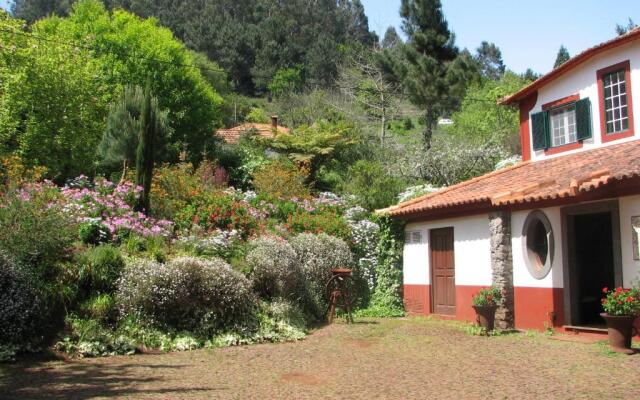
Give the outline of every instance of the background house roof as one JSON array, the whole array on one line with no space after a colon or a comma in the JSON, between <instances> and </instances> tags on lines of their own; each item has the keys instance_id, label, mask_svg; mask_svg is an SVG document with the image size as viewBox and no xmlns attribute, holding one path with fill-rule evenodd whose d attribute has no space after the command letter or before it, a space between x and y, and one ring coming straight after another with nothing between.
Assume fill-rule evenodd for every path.
<instances>
[{"instance_id":1,"label":"background house roof","mask_svg":"<svg viewBox=\"0 0 640 400\"><path fill-rule=\"evenodd\" d=\"M611 49L625 44L640 38L640 26L626 33L615 38L590 48L580 53L530 84L526 86L514 94L499 100L499 104L507 105L516 103L525 98L536 91L541 87L549 83L565 73L591 58L601 53Z\"/></svg>"},{"instance_id":2,"label":"background house roof","mask_svg":"<svg viewBox=\"0 0 640 400\"><path fill-rule=\"evenodd\" d=\"M448 208L458 208L466 206L481 206L486 209L523 204L531 204L548 200L574 198L617 182L640 177L640 140L628 142L534 162L528 161L478 177L385 209L377 212L399 217L408 217L417 215L426 216ZM640 194L640 184L636 189Z\"/></svg>"},{"instance_id":3,"label":"background house roof","mask_svg":"<svg viewBox=\"0 0 640 400\"><path fill-rule=\"evenodd\" d=\"M241 135L245 132L252 130L256 130L259 136L270 138L274 137L275 133L289 133L289 129L278 124L276 129L270 124L249 123L245 123L232 128L219 130L215 133L220 136L221 136L226 143L234 144L238 143Z\"/></svg>"}]
</instances>

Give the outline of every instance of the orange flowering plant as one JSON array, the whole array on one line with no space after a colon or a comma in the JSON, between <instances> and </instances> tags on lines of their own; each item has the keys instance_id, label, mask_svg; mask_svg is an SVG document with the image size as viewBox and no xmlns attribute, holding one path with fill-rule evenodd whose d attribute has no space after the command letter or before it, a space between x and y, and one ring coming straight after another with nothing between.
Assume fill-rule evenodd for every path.
<instances>
[{"instance_id":1,"label":"orange flowering plant","mask_svg":"<svg viewBox=\"0 0 640 400\"><path fill-rule=\"evenodd\" d=\"M490 288L486 288L479 290L479 292L472 297L472 304L475 306L493 306L498 304L502 299L502 294L500 290L494 286Z\"/></svg>"},{"instance_id":2,"label":"orange flowering plant","mask_svg":"<svg viewBox=\"0 0 640 400\"><path fill-rule=\"evenodd\" d=\"M614 316L625 316L629 315L632 316L640 314L640 288L629 288L625 289L620 287L610 291L606 286L602 291L606 296L601 300L603 309L608 314Z\"/></svg>"}]
</instances>

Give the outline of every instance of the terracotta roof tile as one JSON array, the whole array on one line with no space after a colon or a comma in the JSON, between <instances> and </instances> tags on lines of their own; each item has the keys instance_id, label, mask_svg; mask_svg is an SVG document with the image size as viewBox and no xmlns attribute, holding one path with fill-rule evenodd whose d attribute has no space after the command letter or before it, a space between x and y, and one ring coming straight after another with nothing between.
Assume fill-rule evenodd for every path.
<instances>
[{"instance_id":1,"label":"terracotta roof tile","mask_svg":"<svg viewBox=\"0 0 640 400\"><path fill-rule=\"evenodd\" d=\"M394 216L406 216L419 213L423 215L435 211L462 205L484 203L491 207L530 203L548 200L573 197L605 186L615 181L620 181L640 176L640 140L632 141L533 162L528 161L475 178L379 211Z\"/></svg>"},{"instance_id":2,"label":"terracotta roof tile","mask_svg":"<svg viewBox=\"0 0 640 400\"><path fill-rule=\"evenodd\" d=\"M247 131L254 129L256 130L258 135L270 138L274 136L274 130L271 124L245 123L232 128L219 130L215 133L219 136L227 143L234 144L238 143L242 134ZM277 130L278 133L289 133L289 129L285 127L278 125Z\"/></svg>"}]
</instances>

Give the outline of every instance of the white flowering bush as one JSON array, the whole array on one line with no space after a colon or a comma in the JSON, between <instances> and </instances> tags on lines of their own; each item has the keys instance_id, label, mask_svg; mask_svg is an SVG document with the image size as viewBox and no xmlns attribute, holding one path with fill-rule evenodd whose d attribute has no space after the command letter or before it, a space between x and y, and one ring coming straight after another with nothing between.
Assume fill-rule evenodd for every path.
<instances>
[{"instance_id":1,"label":"white flowering bush","mask_svg":"<svg viewBox=\"0 0 640 400\"><path fill-rule=\"evenodd\" d=\"M190 331L205 335L209 335L221 329L241 328L251 323L255 302L250 282L241 274L231 269L227 263L220 259L205 260L193 257L180 257L163 264L147 260L135 260L128 265L120 279L117 300L118 305L123 315L134 314L158 326L170 329Z\"/></svg>"},{"instance_id":2,"label":"white flowering bush","mask_svg":"<svg viewBox=\"0 0 640 400\"><path fill-rule=\"evenodd\" d=\"M198 229L193 229L191 233L187 236L181 236L176 239L176 242L184 246L193 252L198 255L226 258L232 250L233 246L241 240L241 236L239 231L234 229L226 230L216 229L208 233L202 232L200 234Z\"/></svg>"},{"instance_id":3,"label":"white flowering bush","mask_svg":"<svg viewBox=\"0 0 640 400\"><path fill-rule=\"evenodd\" d=\"M246 262L250 269L250 277L255 291L263 297L269 299L280 297L292 299L300 298L301 273L293 247L285 239L274 236L265 236L251 241L249 245L251 249L247 254Z\"/></svg>"},{"instance_id":4,"label":"white flowering bush","mask_svg":"<svg viewBox=\"0 0 640 400\"><path fill-rule=\"evenodd\" d=\"M40 298L26 277L14 264L8 257L0 252L0 344L6 345L11 344L19 346L29 344L39 331L40 319Z\"/></svg>"},{"instance_id":5,"label":"white flowering bush","mask_svg":"<svg viewBox=\"0 0 640 400\"><path fill-rule=\"evenodd\" d=\"M425 184L408 187L402 192L398 196L398 201L401 202L407 201L427 194L432 193L441 189L441 188L428 183Z\"/></svg>"},{"instance_id":6,"label":"white flowering bush","mask_svg":"<svg viewBox=\"0 0 640 400\"><path fill-rule=\"evenodd\" d=\"M495 166L495 170L497 170L516 165L517 164L522 161L522 157L519 155L513 155L511 156L506 158L498 162Z\"/></svg>"},{"instance_id":7,"label":"white flowering bush","mask_svg":"<svg viewBox=\"0 0 640 400\"><path fill-rule=\"evenodd\" d=\"M302 272L307 296L305 306L307 312L319 319L323 317L327 306L327 299L325 291L325 285L332 275L330 270L338 268L351 268L353 264L353 255L346 242L338 238L324 234L315 234L303 233L292 238L290 242L294 250Z\"/></svg>"}]
</instances>

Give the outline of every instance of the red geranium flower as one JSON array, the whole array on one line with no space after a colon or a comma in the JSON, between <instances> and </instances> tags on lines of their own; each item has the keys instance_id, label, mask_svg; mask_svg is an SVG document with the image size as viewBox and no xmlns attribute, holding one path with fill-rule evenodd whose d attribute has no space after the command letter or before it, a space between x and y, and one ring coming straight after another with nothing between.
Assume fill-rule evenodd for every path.
<instances>
[{"instance_id":1,"label":"red geranium flower","mask_svg":"<svg viewBox=\"0 0 640 400\"><path fill-rule=\"evenodd\" d=\"M602 290L602 292L606 294L608 292L608 288L606 287L605 286Z\"/></svg>"},{"instance_id":2,"label":"red geranium flower","mask_svg":"<svg viewBox=\"0 0 640 400\"><path fill-rule=\"evenodd\" d=\"M632 302L635 300L632 296L630 296L627 298L627 302L631 303Z\"/></svg>"}]
</instances>

